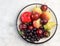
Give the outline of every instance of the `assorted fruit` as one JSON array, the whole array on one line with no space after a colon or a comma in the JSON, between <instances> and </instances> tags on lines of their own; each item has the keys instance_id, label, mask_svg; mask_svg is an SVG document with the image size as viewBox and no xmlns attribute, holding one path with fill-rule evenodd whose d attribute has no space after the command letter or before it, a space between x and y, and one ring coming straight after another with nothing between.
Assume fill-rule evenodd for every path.
<instances>
[{"instance_id":1,"label":"assorted fruit","mask_svg":"<svg viewBox=\"0 0 60 46\"><path fill-rule=\"evenodd\" d=\"M23 32L21 36L27 40L31 42L39 41L40 39L49 37L50 35L50 31L48 30L50 30L57 24L54 22L49 22L49 21L51 18L51 14L48 10L48 9L47 5L43 5L39 7L39 6L34 7L32 11L31 9L31 13L30 11L26 11L21 14L19 22L20 20L21 23L19 25L20 35L22 31Z\"/></svg>"}]
</instances>

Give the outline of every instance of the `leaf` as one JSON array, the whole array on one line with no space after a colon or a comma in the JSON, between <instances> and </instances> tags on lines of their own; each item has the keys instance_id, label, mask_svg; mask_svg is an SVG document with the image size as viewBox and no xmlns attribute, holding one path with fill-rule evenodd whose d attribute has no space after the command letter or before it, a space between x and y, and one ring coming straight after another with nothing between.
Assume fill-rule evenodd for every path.
<instances>
[{"instance_id":1,"label":"leaf","mask_svg":"<svg viewBox=\"0 0 60 46\"><path fill-rule=\"evenodd\" d=\"M19 31L17 32L21 35L25 34L21 31Z\"/></svg>"}]
</instances>

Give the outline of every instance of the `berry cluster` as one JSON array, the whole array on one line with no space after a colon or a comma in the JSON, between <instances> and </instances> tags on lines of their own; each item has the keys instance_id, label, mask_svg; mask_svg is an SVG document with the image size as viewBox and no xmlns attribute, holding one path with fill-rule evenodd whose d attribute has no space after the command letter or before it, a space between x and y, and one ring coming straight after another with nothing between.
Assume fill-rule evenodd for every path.
<instances>
[{"instance_id":1,"label":"berry cluster","mask_svg":"<svg viewBox=\"0 0 60 46\"><path fill-rule=\"evenodd\" d=\"M50 32L44 30L44 27L42 25L40 28L36 28L31 25L34 23L30 23L26 24L21 24L19 25L19 29L25 34L21 35L27 40L27 39L31 42L38 41L42 38L50 36Z\"/></svg>"}]
</instances>

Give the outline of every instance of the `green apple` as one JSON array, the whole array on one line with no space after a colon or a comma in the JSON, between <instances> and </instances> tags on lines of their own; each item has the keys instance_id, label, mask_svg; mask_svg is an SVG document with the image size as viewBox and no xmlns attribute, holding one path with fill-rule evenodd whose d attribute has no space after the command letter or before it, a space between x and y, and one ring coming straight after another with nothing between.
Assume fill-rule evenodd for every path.
<instances>
[{"instance_id":1,"label":"green apple","mask_svg":"<svg viewBox=\"0 0 60 46\"><path fill-rule=\"evenodd\" d=\"M54 22L48 22L45 26L44 24L44 29L46 30L50 30L57 24Z\"/></svg>"}]
</instances>

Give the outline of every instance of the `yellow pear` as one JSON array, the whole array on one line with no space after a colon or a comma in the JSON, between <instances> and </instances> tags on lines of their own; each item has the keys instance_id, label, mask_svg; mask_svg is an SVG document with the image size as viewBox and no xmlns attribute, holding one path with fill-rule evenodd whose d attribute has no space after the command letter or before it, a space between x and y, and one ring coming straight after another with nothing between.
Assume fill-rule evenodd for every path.
<instances>
[{"instance_id":1,"label":"yellow pear","mask_svg":"<svg viewBox=\"0 0 60 46\"><path fill-rule=\"evenodd\" d=\"M33 8L33 13L38 12L36 13L42 14L42 9L41 11L40 7L37 6Z\"/></svg>"},{"instance_id":2,"label":"yellow pear","mask_svg":"<svg viewBox=\"0 0 60 46\"><path fill-rule=\"evenodd\" d=\"M51 17L51 13L48 11L46 11L42 13L41 18L43 19L50 20Z\"/></svg>"}]
</instances>

